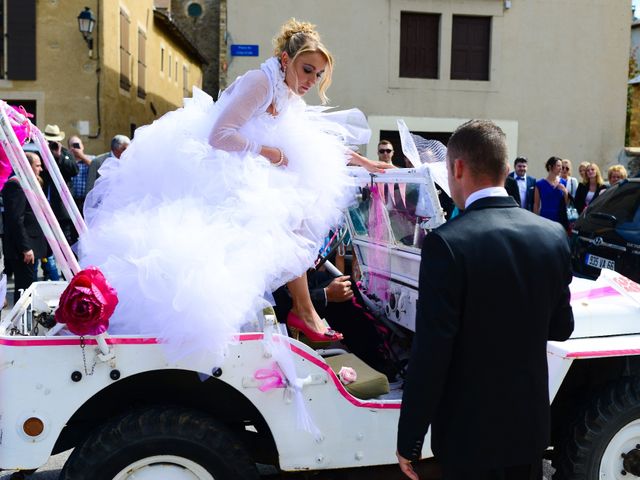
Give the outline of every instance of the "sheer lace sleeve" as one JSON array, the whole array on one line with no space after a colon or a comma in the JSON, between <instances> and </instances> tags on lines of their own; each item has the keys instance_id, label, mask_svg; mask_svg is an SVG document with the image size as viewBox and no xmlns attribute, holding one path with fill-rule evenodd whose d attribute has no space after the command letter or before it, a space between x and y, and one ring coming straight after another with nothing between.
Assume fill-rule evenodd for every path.
<instances>
[{"instance_id":1,"label":"sheer lace sleeve","mask_svg":"<svg viewBox=\"0 0 640 480\"><path fill-rule=\"evenodd\" d=\"M213 126L209 141L212 147L231 152L251 152L258 155L262 146L240 134L238 130L261 109L266 109L272 95L269 80L261 70L249 71L233 85L227 93L230 97L226 105L219 115Z\"/></svg>"}]
</instances>

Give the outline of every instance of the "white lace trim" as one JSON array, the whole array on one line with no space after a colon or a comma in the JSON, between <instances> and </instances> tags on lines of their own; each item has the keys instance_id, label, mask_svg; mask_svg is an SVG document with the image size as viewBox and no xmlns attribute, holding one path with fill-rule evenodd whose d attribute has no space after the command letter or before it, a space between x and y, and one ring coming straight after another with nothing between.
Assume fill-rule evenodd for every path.
<instances>
[{"instance_id":1,"label":"white lace trim","mask_svg":"<svg viewBox=\"0 0 640 480\"><path fill-rule=\"evenodd\" d=\"M261 69L266 73L273 88L273 103L278 114L282 113L289 105L289 101L292 93L288 86L284 83L285 76L277 57L271 57L261 65Z\"/></svg>"}]
</instances>

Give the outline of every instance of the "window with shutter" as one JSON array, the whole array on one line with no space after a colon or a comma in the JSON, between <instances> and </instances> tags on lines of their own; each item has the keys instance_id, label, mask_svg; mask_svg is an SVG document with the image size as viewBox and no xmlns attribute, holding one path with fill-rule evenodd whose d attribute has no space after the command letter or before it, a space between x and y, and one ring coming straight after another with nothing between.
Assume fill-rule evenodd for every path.
<instances>
[{"instance_id":1,"label":"window with shutter","mask_svg":"<svg viewBox=\"0 0 640 480\"><path fill-rule=\"evenodd\" d=\"M122 10L120 10L120 87L126 90L129 90L131 86L131 79L130 56L131 58L129 39L130 20L127 14Z\"/></svg>"},{"instance_id":2,"label":"window with shutter","mask_svg":"<svg viewBox=\"0 0 640 480\"><path fill-rule=\"evenodd\" d=\"M408 12L401 12L400 33L400 66L399 73L400 77L417 78L430 78L437 79L439 74L438 64L439 58L440 14Z\"/></svg>"},{"instance_id":3,"label":"window with shutter","mask_svg":"<svg viewBox=\"0 0 640 480\"><path fill-rule=\"evenodd\" d=\"M2 49L8 54L2 65L6 65L6 71L2 71L3 77L13 80L36 80L36 0L4 0L6 4L6 20L3 24L7 27L2 40L6 41L6 48Z\"/></svg>"},{"instance_id":4,"label":"window with shutter","mask_svg":"<svg viewBox=\"0 0 640 480\"><path fill-rule=\"evenodd\" d=\"M491 34L491 17L453 15L451 67L451 79L458 80L472 80L489 81Z\"/></svg>"},{"instance_id":5,"label":"window with shutter","mask_svg":"<svg viewBox=\"0 0 640 480\"><path fill-rule=\"evenodd\" d=\"M144 99L146 96L146 37L145 32L139 29L138 32L138 84L137 93L138 97Z\"/></svg>"}]
</instances>

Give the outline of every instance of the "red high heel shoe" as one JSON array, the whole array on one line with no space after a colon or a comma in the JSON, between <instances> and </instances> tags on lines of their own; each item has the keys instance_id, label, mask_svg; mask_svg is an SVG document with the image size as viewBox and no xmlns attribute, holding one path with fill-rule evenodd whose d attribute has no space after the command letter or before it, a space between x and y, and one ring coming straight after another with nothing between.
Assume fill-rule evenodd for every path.
<instances>
[{"instance_id":1,"label":"red high heel shoe","mask_svg":"<svg viewBox=\"0 0 640 480\"><path fill-rule=\"evenodd\" d=\"M324 343L328 342L339 341L343 339L343 334L330 328L324 319L322 320L328 328L323 334L312 330L307 326L303 320L291 311L290 311L287 317L287 325L292 332L293 336L298 339L299 332L302 332L311 342Z\"/></svg>"}]
</instances>

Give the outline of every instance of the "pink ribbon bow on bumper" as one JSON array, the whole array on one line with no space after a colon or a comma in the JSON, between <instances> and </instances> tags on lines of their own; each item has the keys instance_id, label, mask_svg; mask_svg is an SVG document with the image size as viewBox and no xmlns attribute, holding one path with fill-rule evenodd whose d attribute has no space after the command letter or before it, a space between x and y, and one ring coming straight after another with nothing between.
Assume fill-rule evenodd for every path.
<instances>
[{"instance_id":1,"label":"pink ribbon bow on bumper","mask_svg":"<svg viewBox=\"0 0 640 480\"><path fill-rule=\"evenodd\" d=\"M266 392L275 388L283 388L287 386L282 372L275 361L270 369L259 369L254 374L254 378L257 380L263 380L262 384L258 387L261 392Z\"/></svg>"}]
</instances>

